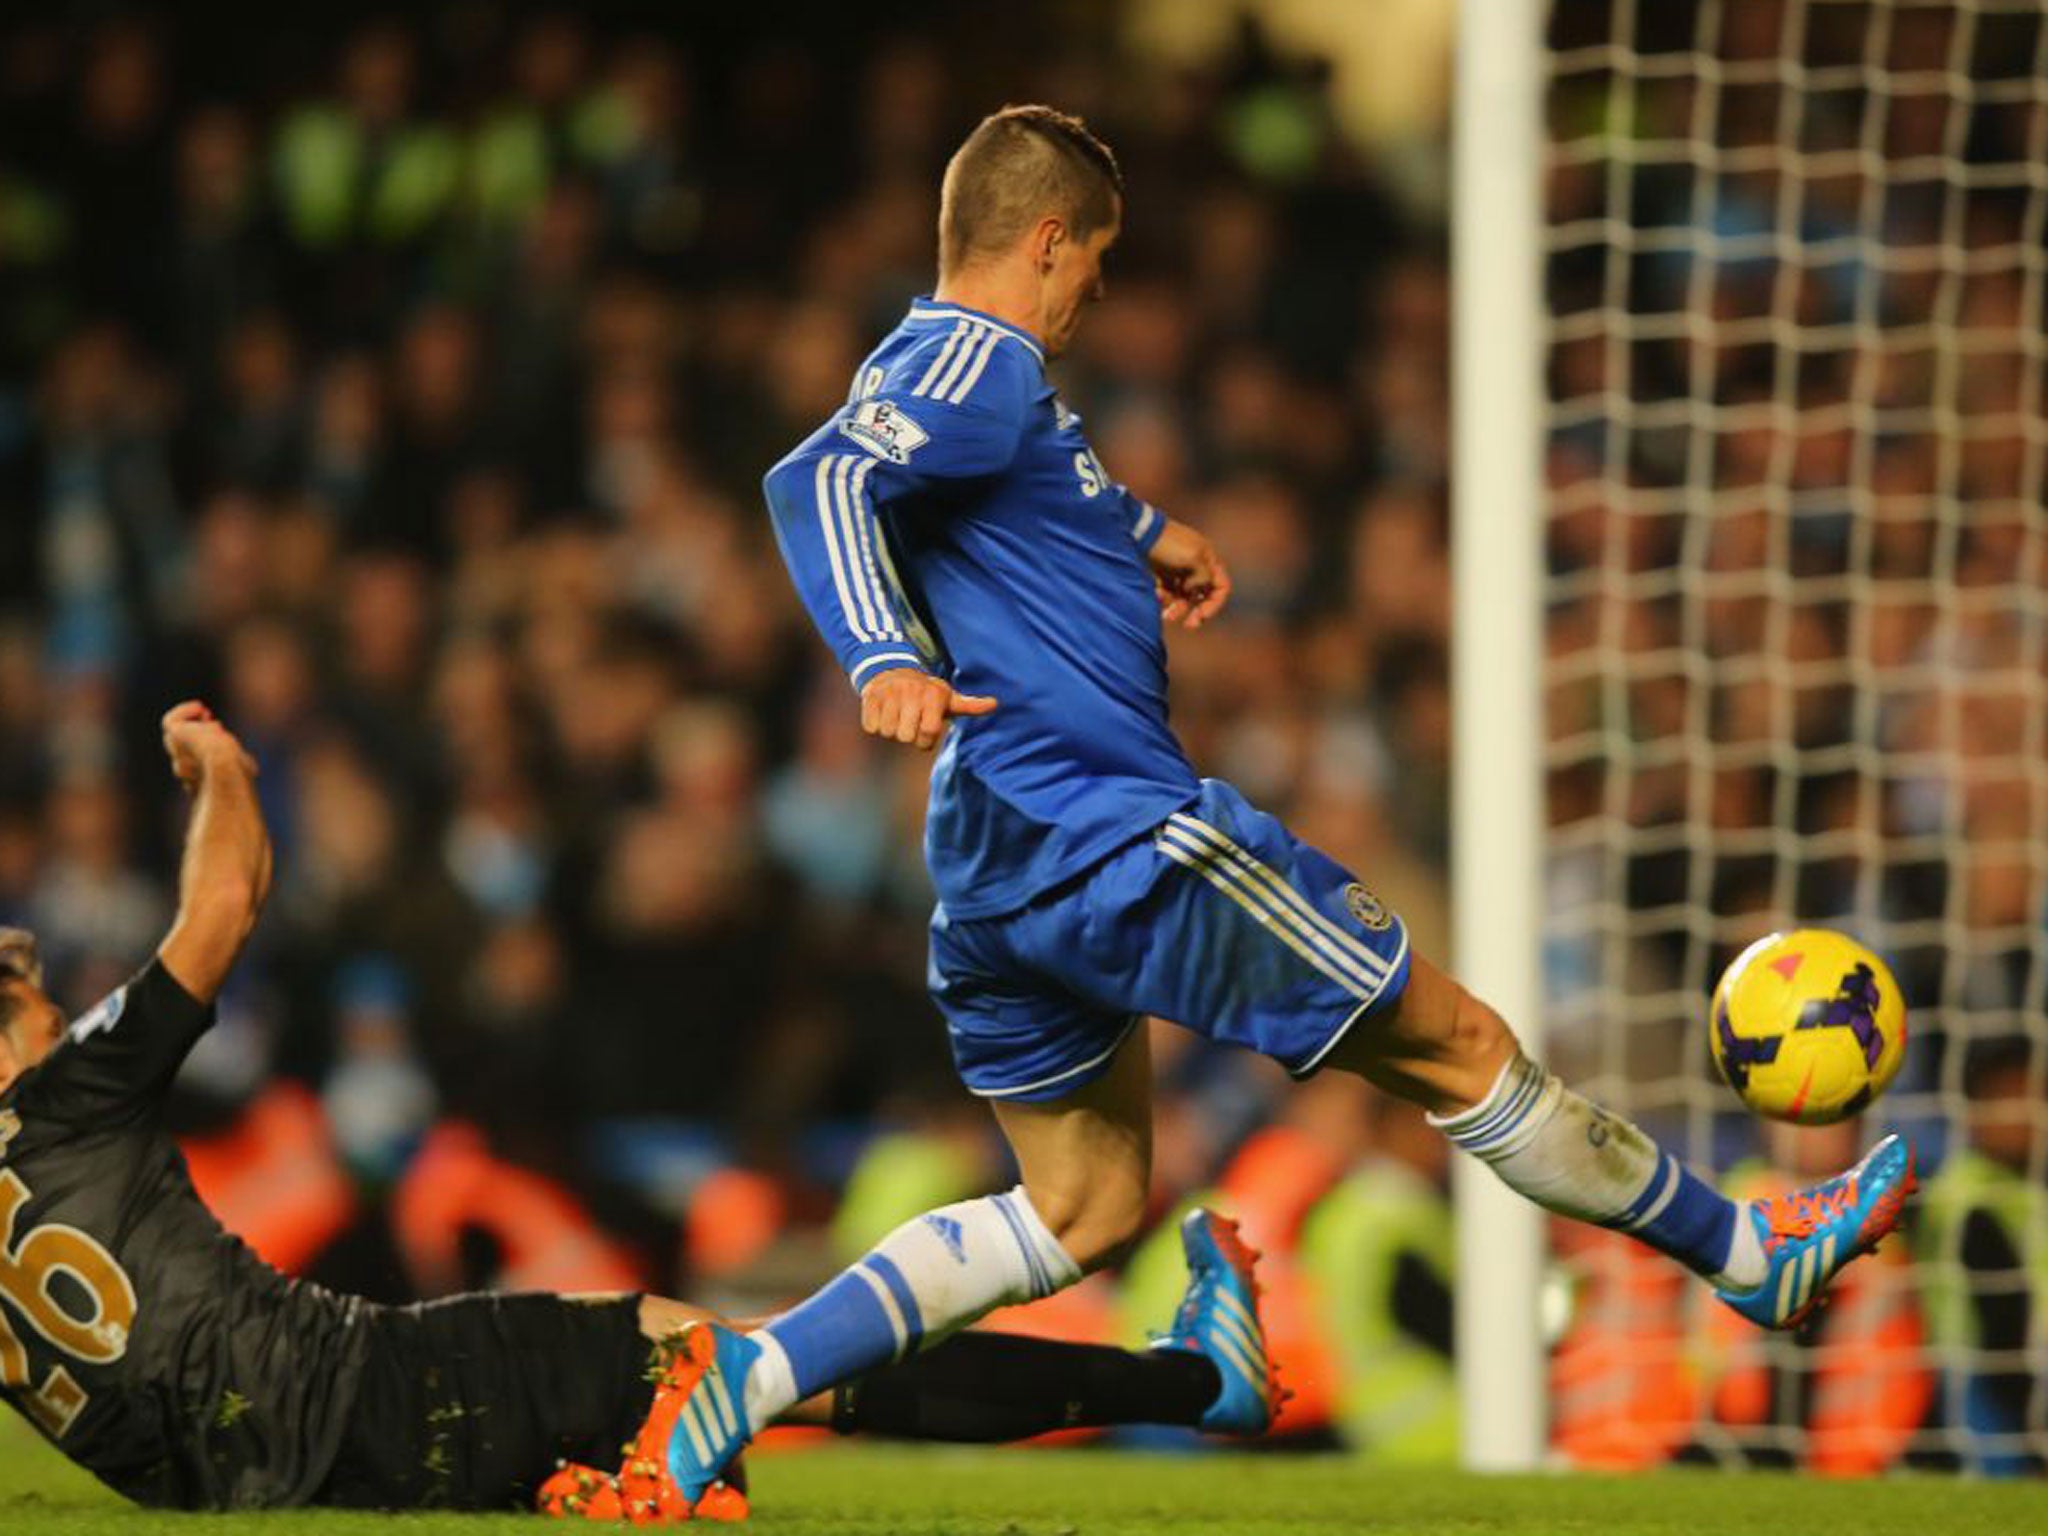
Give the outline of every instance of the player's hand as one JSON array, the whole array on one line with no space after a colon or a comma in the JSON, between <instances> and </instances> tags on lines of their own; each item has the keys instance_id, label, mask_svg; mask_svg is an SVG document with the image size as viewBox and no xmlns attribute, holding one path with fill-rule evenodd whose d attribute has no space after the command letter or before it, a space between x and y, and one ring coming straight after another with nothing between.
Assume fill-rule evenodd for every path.
<instances>
[{"instance_id":1,"label":"player's hand","mask_svg":"<svg viewBox=\"0 0 2048 1536\"><path fill-rule=\"evenodd\" d=\"M184 701L166 712L162 719L162 740L174 774L187 789L195 787L205 775L223 767L253 778L258 771L256 763L238 740L216 719L206 705L197 701Z\"/></svg>"},{"instance_id":2,"label":"player's hand","mask_svg":"<svg viewBox=\"0 0 2048 1536\"><path fill-rule=\"evenodd\" d=\"M931 751L943 736L950 716L986 716L999 706L994 697L965 695L955 691L947 682L913 667L882 670L866 683L861 692L861 724L867 734Z\"/></svg>"},{"instance_id":3,"label":"player's hand","mask_svg":"<svg viewBox=\"0 0 2048 1536\"><path fill-rule=\"evenodd\" d=\"M1226 566L1212 544L1203 534L1178 520L1169 519L1147 557L1154 576L1164 624L1178 622L1194 630L1221 611L1228 599L1232 585Z\"/></svg>"}]
</instances>

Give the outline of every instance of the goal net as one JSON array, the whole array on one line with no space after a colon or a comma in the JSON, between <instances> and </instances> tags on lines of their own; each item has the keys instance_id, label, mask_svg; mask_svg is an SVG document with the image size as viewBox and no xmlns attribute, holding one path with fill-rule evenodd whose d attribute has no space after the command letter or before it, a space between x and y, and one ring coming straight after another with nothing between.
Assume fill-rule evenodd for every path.
<instances>
[{"instance_id":1,"label":"goal net","mask_svg":"<svg viewBox=\"0 0 2048 1536\"><path fill-rule=\"evenodd\" d=\"M1551 1366L1552 1449L1580 1463L1645 1464L1677 1456L1855 1471L1924 1460L1995 1472L2038 1466L2048 1444L2048 520L2044 507L2043 275L2048 229L2048 26L2040 0L1558 0L1549 18L1546 91L1547 494L1545 923L1546 1053L1561 1072L1745 1192L1842 1166L1887 1127L1907 1132L1921 1149L1923 1189L1912 1239L1861 1265L1809 1339L1769 1338L1718 1320L1709 1295L1623 1244L1552 1234L1573 1303ZM1907 992L1913 1034L1901 1079L1861 1125L1807 1133L1762 1127L1714 1077L1705 999L1722 966L1754 936L1798 924L1842 927L1885 955Z\"/></svg>"}]
</instances>

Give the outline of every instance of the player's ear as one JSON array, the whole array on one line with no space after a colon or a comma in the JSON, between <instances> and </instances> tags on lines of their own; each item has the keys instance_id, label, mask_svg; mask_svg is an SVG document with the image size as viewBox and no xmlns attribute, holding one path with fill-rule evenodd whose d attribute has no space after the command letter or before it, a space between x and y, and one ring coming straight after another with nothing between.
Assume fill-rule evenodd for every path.
<instances>
[{"instance_id":1,"label":"player's ear","mask_svg":"<svg viewBox=\"0 0 2048 1536\"><path fill-rule=\"evenodd\" d=\"M5 1094L20 1075L22 1066L8 1028L0 1025L0 1094Z\"/></svg>"},{"instance_id":2,"label":"player's ear","mask_svg":"<svg viewBox=\"0 0 2048 1536\"><path fill-rule=\"evenodd\" d=\"M1066 240L1068 232L1064 220L1056 216L1049 216L1039 221L1034 229L1032 239L1032 254L1037 270L1042 274L1049 273L1053 267L1060 245Z\"/></svg>"}]
</instances>

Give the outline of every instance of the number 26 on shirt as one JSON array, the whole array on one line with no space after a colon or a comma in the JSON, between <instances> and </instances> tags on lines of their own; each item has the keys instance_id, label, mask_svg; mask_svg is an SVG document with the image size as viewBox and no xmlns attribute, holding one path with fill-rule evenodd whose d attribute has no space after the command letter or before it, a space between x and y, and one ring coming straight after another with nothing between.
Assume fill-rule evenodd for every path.
<instances>
[{"instance_id":1,"label":"number 26 on shirt","mask_svg":"<svg viewBox=\"0 0 2048 1536\"><path fill-rule=\"evenodd\" d=\"M83 1364L110 1365L125 1355L138 1303L130 1278L102 1245L81 1231L59 1222L37 1226L16 1239L16 1221L32 1194L16 1171L0 1169L0 1385L21 1395L20 1406L52 1439L63 1437L87 1403L87 1395L63 1365L54 1366L39 1386L31 1386L29 1354L16 1330L17 1317L57 1349ZM54 1283L60 1272L69 1278L69 1298L60 1298ZM90 1309L79 1315L80 1300Z\"/></svg>"}]
</instances>

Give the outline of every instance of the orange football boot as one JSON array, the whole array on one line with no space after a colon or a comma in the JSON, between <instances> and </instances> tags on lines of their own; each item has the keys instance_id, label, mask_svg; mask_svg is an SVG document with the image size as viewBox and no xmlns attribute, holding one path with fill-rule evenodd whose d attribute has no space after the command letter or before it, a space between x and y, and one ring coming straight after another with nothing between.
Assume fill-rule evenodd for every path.
<instances>
[{"instance_id":1,"label":"orange football boot","mask_svg":"<svg viewBox=\"0 0 2048 1536\"><path fill-rule=\"evenodd\" d=\"M692 1519L734 1524L749 1518L749 1504L738 1473L707 1488L694 1508L669 1471L668 1448L683 1406L712 1361L715 1346L710 1329L692 1325L660 1342L652 1377L655 1388L653 1404L639 1431L627 1446L625 1460L617 1479L625 1518L635 1525L669 1524Z\"/></svg>"}]
</instances>

